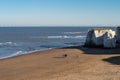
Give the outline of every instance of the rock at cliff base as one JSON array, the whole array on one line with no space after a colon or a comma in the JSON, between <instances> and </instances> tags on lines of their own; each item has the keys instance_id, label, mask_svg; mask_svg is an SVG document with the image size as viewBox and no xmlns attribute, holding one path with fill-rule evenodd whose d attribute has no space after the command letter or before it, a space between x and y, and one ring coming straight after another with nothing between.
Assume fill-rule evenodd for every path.
<instances>
[{"instance_id":1,"label":"rock at cliff base","mask_svg":"<svg viewBox=\"0 0 120 80\"><path fill-rule=\"evenodd\" d=\"M114 33L112 34L108 32L107 31L104 35L104 45L103 43L104 48L115 48L116 46L116 39Z\"/></svg>"}]
</instances>

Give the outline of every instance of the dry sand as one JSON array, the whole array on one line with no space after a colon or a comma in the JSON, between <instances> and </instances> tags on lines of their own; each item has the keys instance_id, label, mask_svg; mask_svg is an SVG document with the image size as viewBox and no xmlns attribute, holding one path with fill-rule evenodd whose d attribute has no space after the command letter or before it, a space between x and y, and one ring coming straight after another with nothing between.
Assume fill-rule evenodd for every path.
<instances>
[{"instance_id":1,"label":"dry sand","mask_svg":"<svg viewBox=\"0 0 120 80\"><path fill-rule=\"evenodd\" d=\"M31 54L25 55L7 59L1 60L0 61L0 80L120 80L120 49L109 49L89 48L71 47L73 48L56 49L45 51L38 52ZM63 57L64 54L67 54L68 56L64 58Z\"/></svg>"}]
</instances>

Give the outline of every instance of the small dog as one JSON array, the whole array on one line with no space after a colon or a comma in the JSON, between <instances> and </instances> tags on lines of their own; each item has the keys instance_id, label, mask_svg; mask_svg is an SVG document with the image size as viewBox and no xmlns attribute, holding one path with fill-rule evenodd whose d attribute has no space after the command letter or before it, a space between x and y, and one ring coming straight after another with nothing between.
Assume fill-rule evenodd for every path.
<instances>
[{"instance_id":1,"label":"small dog","mask_svg":"<svg viewBox=\"0 0 120 80\"><path fill-rule=\"evenodd\" d=\"M64 53L63 58L67 57L67 54L65 54Z\"/></svg>"}]
</instances>

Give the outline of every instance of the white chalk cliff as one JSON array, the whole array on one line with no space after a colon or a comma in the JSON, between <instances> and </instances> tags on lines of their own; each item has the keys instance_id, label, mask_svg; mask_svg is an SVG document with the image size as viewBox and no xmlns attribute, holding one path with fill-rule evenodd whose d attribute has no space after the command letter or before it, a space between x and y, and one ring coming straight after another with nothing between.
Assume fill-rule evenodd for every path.
<instances>
[{"instance_id":1,"label":"white chalk cliff","mask_svg":"<svg viewBox=\"0 0 120 80\"><path fill-rule=\"evenodd\" d=\"M116 32L117 42L119 42L120 44L120 27L118 27L116 28Z\"/></svg>"},{"instance_id":2,"label":"white chalk cliff","mask_svg":"<svg viewBox=\"0 0 120 80\"><path fill-rule=\"evenodd\" d=\"M103 39L104 41L103 40L104 44L103 46L106 48L115 48L116 47L116 43L115 32L108 32L106 33L105 34Z\"/></svg>"},{"instance_id":3,"label":"white chalk cliff","mask_svg":"<svg viewBox=\"0 0 120 80\"><path fill-rule=\"evenodd\" d=\"M115 31L113 31L110 29L96 28L98 29L93 29L88 31L87 38L86 39L85 46L94 47L100 47L101 46L107 48L115 48L116 46L116 40L115 35Z\"/></svg>"}]
</instances>

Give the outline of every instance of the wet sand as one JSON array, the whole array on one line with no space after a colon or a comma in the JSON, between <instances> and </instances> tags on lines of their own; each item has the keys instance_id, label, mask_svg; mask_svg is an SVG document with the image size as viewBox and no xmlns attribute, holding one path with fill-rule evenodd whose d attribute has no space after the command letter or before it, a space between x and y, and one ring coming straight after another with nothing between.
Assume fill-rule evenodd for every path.
<instances>
[{"instance_id":1,"label":"wet sand","mask_svg":"<svg viewBox=\"0 0 120 80\"><path fill-rule=\"evenodd\" d=\"M1 60L0 61L0 80L119 80L120 78L120 49L107 49L91 48L73 47L69 48L67 48L48 50L46 51L36 52L32 54L24 55L7 59ZM65 54L67 54L67 57L64 57Z\"/></svg>"}]
</instances>

